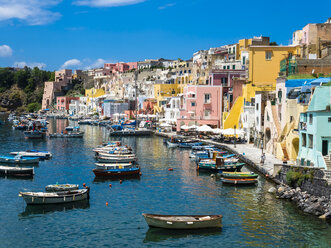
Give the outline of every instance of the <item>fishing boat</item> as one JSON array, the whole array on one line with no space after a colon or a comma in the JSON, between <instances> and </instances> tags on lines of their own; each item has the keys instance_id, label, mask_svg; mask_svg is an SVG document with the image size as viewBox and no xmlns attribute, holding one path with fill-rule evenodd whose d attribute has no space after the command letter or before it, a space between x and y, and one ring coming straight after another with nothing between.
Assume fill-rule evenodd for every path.
<instances>
[{"instance_id":1,"label":"fishing boat","mask_svg":"<svg viewBox=\"0 0 331 248\"><path fill-rule=\"evenodd\" d=\"M179 143L178 147L183 148L192 148L194 146L199 146L203 145L203 142L199 142L194 140L185 140L187 141L183 141Z\"/></svg>"},{"instance_id":2,"label":"fishing boat","mask_svg":"<svg viewBox=\"0 0 331 248\"><path fill-rule=\"evenodd\" d=\"M31 150L26 150L28 151L11 152L9 153L12 155L20 155L24 157L37 157L43 159L48 159L52 157L52 154L49 152L45 151Z\"/></svg>"},{"instance_id":3,"label":"fishing boat","mask_svg":"<svg viewBox=\"0 0 331 248\"><path fill-rule=\"evenodd\" d=\"M136 165L130 164L110 164L103 166L106 168L104 169L93 169L93 173L94 173L96 177L111 178L125 177L132 176L140 176L140 167ZM99 167L101 166L100 164Z\"/></svg>"},{"instance_id":4,"label":"fishing boat","mask_svg":"<svg viewBox=\"0 0 331 248\"><path fill-rule=\"evenodd\" d=\"M121 169L125 168L132 167L132 163L115 163L117 164L113 163L95 163L96 167L96 169L101 169L105 170L114 169Z\"/></svg>"},{"instance_id":5,"label":"fishing boat","mask_svg":"<svg viewBox=\"0 0 331 248\"><path fill-rule=\"evenodd\" d=\"M16 167L4 166L0 166L0 175L5 176L9 176L26 177L30 177L34 175L34 168L24 168Z\"/></svg>"},{"instance_id":6,"label":"fishing boat","mask_svg":"<svg viewBox=\"0 0 331 248\"><path fill-rule=\"evenodd\" d=\"M67 134L63 133L64 134L60 133L57 133L49 134L49 138L83 138L84 133L82 132L78 133L65 133Z\"/></svg>"},{"instance_id":7,"label":"fishing boat","mask_svg":"<svg viewBox=\"0 0 331 248\"><path fill-rule=\"evenodd\" d=\"M106 163L124 163L133 162L137 160L137 156L136 158L135 154L124 154L122 155L118 154L114 154L98 153L100 154L96 157L99 162Z\"/></svg>"},{"instance_id":8,"label":"fishing boat","mask_svg":"<svg viewBox=\"0 0 331 248\"><path fill-rule=\"evenodd\" d=\"M253 179L258 177L258 174L256 174L253 172L224 172L220 175L224 178L233 179Z\"/></svg>"},{"instance_id":9,"label":"fishing boat","mask_svg":"<svg viewBox=\"0 0 331 248\"><path fill-rule=\"evenodd\" d=\"M225 159L222 157L218 157L217 156L216 161L210 159L206 160L202 160L197 162L197 169L200 170L208 171L213 172L228 171L232 172L237 171L241 171L241 168L246 164L238 162L238 159L236 158L231 158Z\"/></svg>"},{"instance_id":10,"label":"fishing boat","mask_svg":"<svg viewBox=\"0 0 331 248\"><path fill-rule=\"evenodd\" d=\"M78 184L61 184L55 183L57 184L47 185L45 188L46 191L55 192L61 191L65 191L78 190L79 186Z\"/></svg>"},{"instance_id":11,"label":"fishing boat","mask_svg":"<svg viewBox=\"0 0 331 248\"><path fill-rule=\"evenodd\" d=\"M255 178L248 178L240 179L222 178L222 183L226 184L237 185L250 185L255 184L259 181Z\"/></svg>"},{"instance_id":12,"label":"fishing boat","mask_svg":"<svg viewBox=\"0 0 331 248\"><path fill-rule=\"evenodd\" d=\"M21 197L25 200L28 205L41 204L58 204L63 203L74 202L89 199L89 189L88 187L86 188L77 190L58 192L20 192L19 195Z\"/></svg>"},{"instance_id":13,"label":"fishing boat","mask_svg":"<svg viewBox=\"0 0 331 248\"><path fill-rule=\"evenodd\" d=\"M38 130L35 130L31 131L24 131L24 136L29 139L42 139L44 138L46 133Z\"/></svg>"},{"instance_id":14,"label":"fishing boat","mask_svg":"<svg viewBox=\"0 0 331 248\"><path fill-rule=\"evenodd\" d=\"M112 131L109 134L110 137L119 136L151 136L153 134L153 130L149 129L142 128L140 129L132 129L126 128L122 130Z\"/></svg>"},{"instance_id":15,"label":"fishing boat","mask_svg":"<svg viewBox=\"0 0 331 248\"><path fill-rule=\"evenodd\" d=\"M169 229L194 229L215 228L222 228L222 215L165 215L147 214L143 214L145 220L150 227L155 227Z\"/></svg>"},{"instance_id":16,"label":"fishing boat","mask_svg":"<svg viewBox=\"0 0 331 248\"><path fill-rule=\"evenodd\" d=\"M0 163L5 163L22 164L38 164L39 162L39 158L37 157L26 157L19 155L15 155L17 156L0 156Z\"/></svg>"}]
</instances>

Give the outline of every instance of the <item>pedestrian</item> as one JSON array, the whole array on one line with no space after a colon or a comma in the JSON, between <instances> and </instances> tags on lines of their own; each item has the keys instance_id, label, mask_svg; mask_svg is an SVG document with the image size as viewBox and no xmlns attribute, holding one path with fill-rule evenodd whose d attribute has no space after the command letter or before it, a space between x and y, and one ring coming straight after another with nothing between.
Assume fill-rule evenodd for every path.
<instances>
[{"instance_id":1,"label":"pedestrian","mask_svg":"<svg viewBox=\"0 0 331 248\"><path fill-rule=\"evenodd\" d=\"M264 152L261 156L261 163L263 166L266 158L265 153Z\"/></svg>"}]
</instances>

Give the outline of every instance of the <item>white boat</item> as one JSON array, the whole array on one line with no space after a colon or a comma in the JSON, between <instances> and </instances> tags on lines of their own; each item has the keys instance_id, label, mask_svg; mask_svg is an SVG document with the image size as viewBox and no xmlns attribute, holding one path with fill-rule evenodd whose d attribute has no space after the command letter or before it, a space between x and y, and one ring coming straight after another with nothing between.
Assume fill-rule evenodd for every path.
<instances>
[{"instance_id":1,"label":"white boat","mask_svg":"<svg viewBox=\"0 0 331 248\"><path fill-rule=\"evenodd\" d=\"M134 156L103 156L99 155L98 157L97 155L97 160L102 163L127 163L136 161L138 159Z\"/></svg>"},{"instance_id":2,"label":"white boat","mask_svg":"<svg viewBox=\"0 0 331 248\"><path fill-rule=\"evenodd\" d=\"M25 200L28 205L47 204L55 204L72 202L79 201L87 199L88 201L89 197L89 187L84 189L70 191L56 192L20 192L19 195L21 197Z\"/></svg>"},{"instance_id":3,"label":"white boat","mask_svg":"<svg viewBox=\"0 0 331 248\"><path fill-rule=\"evenodd\" d=\"M40 158L47 159L52 157L52 154L50 152L33 150L26 150L28 151L11 152L9 153L12 155L20 155L24 157L36 157Z\"/></svg>"},{"instance_id":4,"label":"white boat","mask_svg":"<svg viewBox=\"0 0 331 248\"><path fill-rule=\"evenodd\" d=\"M39 158L37 157L24 157L20 155L15 155L17 156L0 156L0 163L4 163L21 164L38 164L39 162Z\"/></svg>"},{"instance_id":5,"label":"white boat","mask_svg":"<svg viewBox=\"0 0 331 248\"><path fill-rule=\"evenodd\" d=\"M175 142L177 143L174 143L168 140L167 143L168 147L172 148L173 147L178 147L179 145L179 143Z\"/></svg>"},{"instance_id":6,"label":"white boat","mask_svg":"<svg viewBox=\"0 0 331 248\"><path fill-rule=\"evenodd\" d=\"M144 217L147 223L150 227L155 227L169 229L194 229L215 228L222 228L222 215L165 215L147 214L143 214Z\"/></svg>"},{"instance_id":7,"label":"white boat","mask_svg":"<svg viewBox=\"0 0 331 248\"><path fill-rule=\"evenodd\" d=\"M51 185L47 185L45 188L46 191L55 192L61 191L65 191L78 190L79 186L78 184L55 184Z\"/></svg>"},{"instance_id":8,"label":"white boat","mask_svg":"<svg viewBox=\"0 0 331 248\"><path fill-rule=\"evenodd\" d=\"M69 133L65 134L59 133L49 134L49 138L83 138L84 132L79 132L75 133Z\"/></svg>"},{"instance_id":9,"label":"white boat","mask_svg":"<svg viewBox=\"0 0 331 248\"><path fill-rule=\"evenodd\" d=\"M34 168L24 168L16 167L4 166L0 166L0 175L7 176L25 177L33 176L34 174Z\"/></svg>"}]
</instances>

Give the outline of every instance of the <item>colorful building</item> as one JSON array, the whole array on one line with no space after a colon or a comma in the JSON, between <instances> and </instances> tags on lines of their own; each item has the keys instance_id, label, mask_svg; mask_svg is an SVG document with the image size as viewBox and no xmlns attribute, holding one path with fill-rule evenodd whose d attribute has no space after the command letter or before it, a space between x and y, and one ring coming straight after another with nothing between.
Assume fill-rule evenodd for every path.
<instances>
[{"instance_id":1,"label":"colorful building","mask_svg":"<svg viewBox=\"0 0 331 248\"><path fill-rule=\"evenodd\" d=\"M154 98L156 99L157 103L154 107L154 112L157 113L163 112L162 106L166 104L167 103L167 99L166 98L174 96L176 96L180 93L180 89L178 84L155 84L154 87Z\"/></svg>"},{"instance_id":2,"label":"colorful building","mask_svg":"<svg viewBox=\"0 0 331 248\"><path fill-rule=\"evenodd\" d=\"M331 170L331 159L330 161L331 150L331 86L320 86L316 87L311 101L308 108L308 111L300 114L299 135L300 139L299 144L299 152L297 160L297 165L310 166Z\"/></svg>"},{"instance_id":3,"label":"colorful building","mask_svg":"<svg viewBox=\"0 0 331 248\"><path fill-rule=\"evenodd\" d=\"M65 96L61 97L57 97L56 102L56 109L62 111L67 111L69 110L69 106L72 100L79 100L79 97L72 97Z\"/></svg>"}]
</instances>

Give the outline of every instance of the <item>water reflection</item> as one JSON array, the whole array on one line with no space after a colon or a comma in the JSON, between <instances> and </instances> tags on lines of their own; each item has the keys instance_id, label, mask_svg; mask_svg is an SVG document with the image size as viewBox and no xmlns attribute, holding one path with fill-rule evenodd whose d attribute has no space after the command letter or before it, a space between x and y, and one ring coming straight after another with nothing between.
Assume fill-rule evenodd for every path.
<instances>
[{"instance_id":1,"label":"water reflection","mask_svg":"<svg viewBox=\"0 0 331 248\"><path fill-rule=\"evenodd\" d=\"M38 205L28 205L25 207L25 211L19 214L20 219L21 218L30 217L56 212L64 212L75 209L86 209L90 208L90 204L88 200L83 200L83 201L68 203L58 204Z\"/></svg>"},{"instance_id":2,"label":"water reflection","mask_svg":"<svg viewBox=\"0 0 331 248\"><path fill-rule=\"evenodd\" d=\"M200 229L194 230L196 229L188 230L176 230L157 228L150 227L146 233L145 238L143 242L145 243L152 242L161 242L170 239L191 238L194 236L196 238L202 237L211 236L221 235L222 231L223 230L219 228L215 229L214 228L210 229Z\"/></svg>"}]
</instances>

